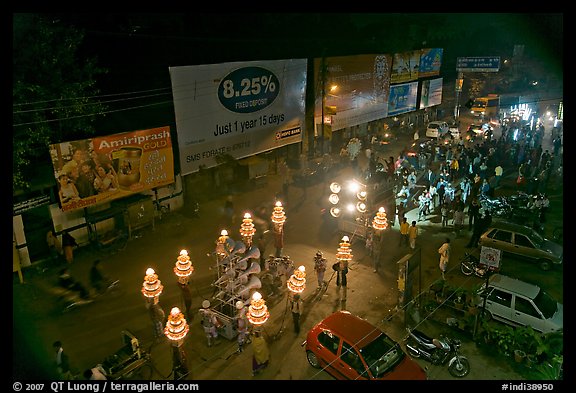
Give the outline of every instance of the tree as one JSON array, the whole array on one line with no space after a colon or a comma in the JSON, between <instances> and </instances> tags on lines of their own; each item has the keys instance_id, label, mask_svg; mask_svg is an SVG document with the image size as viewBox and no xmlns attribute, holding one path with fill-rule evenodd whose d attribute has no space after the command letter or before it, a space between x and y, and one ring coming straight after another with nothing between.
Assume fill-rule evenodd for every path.
<instances>
[{"instance_id":1,"label":"tree","mask_svg":"<svg viewBox=\"0 0 576 393\"><path fill-rule=\"evenodd\" d=\"M51 165L48 144L87 138L94 134L93 122L96 116L104 111L105 107L95 97L99 92L95 86L95 76L107 71L96 66L96 59L80 59L77 55L85 33L74 28L60 26L57 22L38 14L13 14L13 195L31 190L33 175L37 173L39 165Z\"/></svg>"}]
</instances>

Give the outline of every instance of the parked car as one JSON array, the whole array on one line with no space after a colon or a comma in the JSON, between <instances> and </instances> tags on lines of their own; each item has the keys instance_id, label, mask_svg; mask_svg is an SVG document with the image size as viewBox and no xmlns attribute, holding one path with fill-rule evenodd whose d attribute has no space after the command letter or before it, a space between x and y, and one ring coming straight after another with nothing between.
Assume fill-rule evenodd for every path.
<instances>
[{"instance_id":1,"label":"parked car","mask_svg":"<svg viewBox=\"0 0 576 393\"><path fill-rule=\"evenodd\" d=\"M365 320L346 311L339 311L330 315L313 327L308 333L304 344L308 361L314 368L322 368L337 379L358 380L427 380L427 375L423 368L403 351L401 345L385 334L382 330Z\"/></svg>"},{"instance_id":2,"label":"parked car","mask_svg":"<svg viewBox=\"0 0 576 393\"><path fill-rule=\"evenodd\" d=\"M472 124L468 127L467 131L466 140L473 141L479 138L490 140L493 135L493 128L487 123L482 123L478 124Z\"/></svg>"},{"instance_id":3,"label":"parked car","mask_svg":"<svg viewBox=\"0 0 576 393\"><path fill-rule=\"evenodd\" d=\"M561 265L563 261L563 246L545 238L534 229L523 225L497 220L493 220L491 225L481 236L479 240L479 245L493 248L501 250L504 254L509 253L529 260L538 263L540 268L545 271L549 270L555 265Z\"/></svg>"},{"instance_id":4,"label":"parked car","mask_svg":"<svg viewBox=\"0 0 576 393\"><path fill-rule=\"evenodd\" d=\"M443 121L433 121L428 123L425 134L426 137L435 138L436 138L440 137L449 132L449 128L450 128L447 122Z\"/></svg>"},{"instance_id":5,"label":"parked car","mask_svg":"<svg viewBox=\"0 0 576 393\"><path fill-rule=\"evenodd\" d=\"M486 283L481 286L474 301L478 307L483 307L486 296L484 315L485 320L493 319L514 326L530 326L535 330L544 333L554 332L563 329L563 305L555 300L538 286L500 274L493 274Z\"/></svg>"}]
</instances>

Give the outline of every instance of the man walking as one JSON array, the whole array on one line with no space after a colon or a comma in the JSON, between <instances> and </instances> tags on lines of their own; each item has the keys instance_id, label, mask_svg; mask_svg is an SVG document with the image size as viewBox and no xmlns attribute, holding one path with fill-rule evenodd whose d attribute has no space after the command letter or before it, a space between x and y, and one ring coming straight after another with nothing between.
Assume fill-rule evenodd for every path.
<instances>
[{"instance_id":1,"label":"man walking","mask_svg":"<svg viewBox=\"0 0 576 393\"><path fill-rule=\"evenodd\" d=\"M416 226L416 221L412 221L412 225L410 226L408 234L410 247L413 251L415 249L416 243L416 239L418 235L418 229Z\"/></svg>"},{"instance_id":2,"label":"man walking","mask_svg":"<svg viewBox=\"0 0 576 393\"><path fill-rule=\"evenodd\" d=\"M299 294L294 294L294 295L291 302L291 311L293 319L294 330L296 335L298 335L300 331L300 318L303 311L303 302Z\"/></svg>"},{"instance_id":3,"label":"man walking","mask_svg":"<svg viewBox=\"0 0 576 393\"><path fill-rule=\"evenodd\" d=\"M400 227L400 240L399 245L402 246L404 245L407 246L409 245L409 230L410 226L407 221L407 217L402 217Z\"/></svg>"},{"instance_id":4,"label":"man walking","mask_svg":"<svg viewBox=\"0 0 576 393\"><path fill-rule=\"evenodd\" d=\"M441 273L442 276L442 280L445 280L445 272L446 272L450 254L450 239L446 237L445 241L438 250L438 252L440 255L439 266Z\"/></svg>"}]
</instances>

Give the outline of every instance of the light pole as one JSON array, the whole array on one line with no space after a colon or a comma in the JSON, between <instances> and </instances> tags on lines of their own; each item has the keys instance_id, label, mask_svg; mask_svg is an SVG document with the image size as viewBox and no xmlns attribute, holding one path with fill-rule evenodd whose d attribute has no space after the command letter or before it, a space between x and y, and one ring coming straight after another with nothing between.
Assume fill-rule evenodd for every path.
<instances>
[{"instance_id":1,"label":"light pole","mask_svg":"<svg viewBox=\"0 0 576 393\"><path fill-rule=\"evenodd\" d=\"M389 225L387 220L386 213L384 207L380 207L377 212L372 221L372 227L374 228L376 237L373 242L373 264L374 272L377 272L377 270L383 246L383 231L387 229Z\"/></svg>"},{"instance_id":2,"label":"light pole","mask_svg":"<svg viewBox=\"0 0 576 393\"><path fill-rule=\"evenodd\" d=\"M271 218L273 224L274 234L274 240L276 252L275 255L277 258L281 257L283 246L283 230L284 224L286 220L286 216L281 201L276 201Z\"/></svg>"},{"instance_id":3,"label":"light pole","mask_svg":"<svg viewBox=\"0 0 576 393\"><path fill-rule=\"evenodd\" d=\"M144 296L149 303L157 303L159 297L163 290L163 286L153 268L148 268L145 275L144 280L141 291Z\"/></svg>"},{"instance_id":4,"label":"light pole","mask_svg":"<svg viewBox=\"0 0 576 393\"><path fill-rule=\"evenodd\" d=\"M181 250L176 262L174 269L174 272L177 278L178 285L182 292L182 297L184 302L185 308L185 314L187 318L191 320L191 308L192 296L189 287L188 288L189 279L194 270L187 250Z\"/></svg>"},{"instance_id":5,"label":"light pole","mask_svg":"<svg viewBox=\"0 0 576 393\"><path fill-rule=\"evenodd\" d=\"M242 237L244 243L247 249L251 247L252 243L253 236L256 231L253 221L249 213L245 213L244 216L243 221L240 228L240 233Z\"/></svg>"},{"instance_id":6,"label":"light pole","mask_svg":"<svg viewBox=\"0 0 576 393\"><path fill-rule=\"evenodd\" d=\"M188 375L189 371L188 372L187 358L183 346L184 340L189 330L189 327L183 314L178 307L173 307L169 315L164 332L165 336L170 340L172 348L172 355L174 380L178 380Z\"/></svg>"},{"instance_id":7,"label":"light pole","mask_svg":"<svg viewBox=\"0 0 576 393\"><path fill-rule=\"evenodd\" d=\"M164 312L159 304L159 297L163 290L163 286L153 268L147 268L141 291L146 300L146 304L153 326L154 337L157 341L162 335L162 326L164 318Z\"/></svg>"},{"instance_id":8,"label":"light pole","mask_svg":"<svg viewBox=\"0 0 576 393\"><path fill-rule=\"evenodd\" d=\"M337 279L336 284L339 291L342 286L344 290L342 295L341 300L342 301L346 300L347 296L347 276L349 263L353 257L350 246L350 240L348 236L343 236L337 250L336 258L338 262Z\"/></svg>"},{"instance_id":9,"label":"light pole","mask_svg":"<svg viewBox=\"0 0 576 393\"><path fill-rule=\"evenodd\" d=\"M247 311L246 316L249 322L253 325L255 330L260 330L261 326L270 318L270 314L264 300L259 292L255 291L252 295L251 301Z\"/></svg>"}]
</instances>

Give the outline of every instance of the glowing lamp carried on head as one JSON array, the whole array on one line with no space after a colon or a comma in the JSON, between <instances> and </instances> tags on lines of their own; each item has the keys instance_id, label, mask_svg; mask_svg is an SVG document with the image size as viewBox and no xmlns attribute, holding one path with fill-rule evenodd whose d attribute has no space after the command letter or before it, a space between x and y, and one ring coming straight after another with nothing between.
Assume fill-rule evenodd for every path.
<instances>
[{"instance_id":1,"label":"glowing lamp carried on head","mask_svg":"<svg viewBox=\"0 0 576 393\"><path fill-rule=\"evenodd\" d=\"M248 240L250 242L256 230L250 215L249 213L245 213L244 216L242 224L241 223L240 233L243 238Z\"/></svg>"},{"instance_id":2,"label":"glowing lamp carried on head","mask_svg":"<svg viewBox=\"0 0 576 393\"><path fill-rule=\"evenodd\" d=\"M380 207L378 211L373 219L372 224L373 228L377 230L383 230L387 229L389 225L387 219L384 207Z\"/></svg>"},{"instance_id":3,"label":"glowing lamp carried on head","mask_svg":"<svg viewBox=\"0 0 576 393\"><path fill-rule=\"evenodd\" d=\"M167 338L173 341L179 341L185 338L189 330L189 326L186 321L183 314L178 307L173 307L169 315L164 332Z\"/></svg>"},{"instance_id":4,"label":"glowing lamp carried on head","mask_svg":"<svg viewBox=\"0 0 576 393\"><path fill-rule=\"evenodd\" d=\"M159 297L163 290L163 286L158 278L157 274L155 272L153 268L147 268L146 273L141 291L143 295L147 298L154 298Z\"/></svg>"},{"instance_id":5,"label":"glowing lamp carried on head","mask_svg":"<svg viewBox=\"0 0 576 393\"><path fill-rule=\"evenodd\" d=\"M287 281L287 286L289 290L293 293L300 293L304 291L305 287L306 280L305 267L301 265L298 269L297 268Z\"/></svg>"},{"instance_id":6,"label":"glowing lamp carried on head","mask_svg":"<svg viewBox=\"0 0 576 393\"><path fill-rule=\"evenodd\" d=\"M272 222L276 225L283 225L286 219L286 218L281 201L277 201L273 210L272 216L271 218Z\"/></svg>"},{"instance_id":7,"label":"glowing lamp carried on head","mask_svg":"<svg viewBox=\"0 0 576 393\"><path fill-rule=\"evenodd\" d=\"M343 236L343 237L340 243L339 242L339 247L336 255L336 259L339 261L348 262L352 260L353 256L351 252L350 243L348 236Z\"/></svg>"},{"instance_id":8,"label":"glowing lamp carried on head","mask_svg":"<svg viewBox=\"0 0 576 393\"><path fill-rule=\"evenodd\" d=\"M246 316L250 323L257 325L261 325L265 323L268 319L270 315L264 300L259 292L254 292L249 306L247 311Z\"/></svg>"},{"instance_id":9,"label":"glowing lamp carried on head","mask_svg":"<svg viewBox=\"0 0 576 393\"><path fill-rule=\"evenodd\" d=\"M194 269L187 251L186 249L181 250L176 262L176 264L174 268L174 272L179 279L186 279L193 273Z\"/></svg>"}]
</instances>

